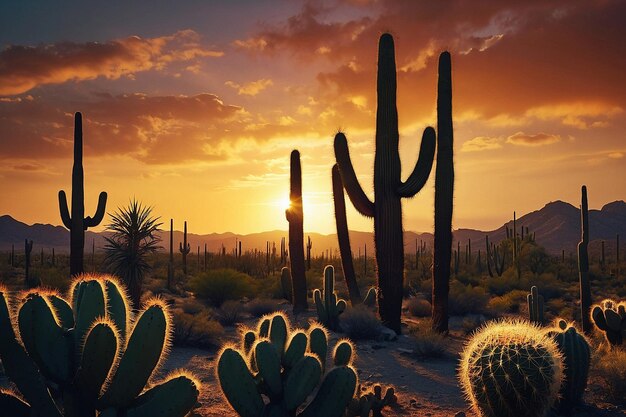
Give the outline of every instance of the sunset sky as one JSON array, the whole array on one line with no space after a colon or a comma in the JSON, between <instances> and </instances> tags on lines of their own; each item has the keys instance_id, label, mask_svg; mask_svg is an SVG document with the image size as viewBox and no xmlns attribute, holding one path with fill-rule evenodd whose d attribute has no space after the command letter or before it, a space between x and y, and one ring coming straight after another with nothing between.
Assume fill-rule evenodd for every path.
<instances>
[{"instance_id":1,"label":"sunset sky","mask_svg":"<svg viewBox=\"0 0 626 417\"><path fill-rule=\"evenodd\" d=\"M359 180L371 198L374 148L376 55L378 36L391 31L396 41L401 156L405 178L414 165L423 128L435 124L436 68L438 53L446 49L452 52L456 183L453 227L494 229L510 218L514 209L523 214L556 199L579 205L581 184L587 184L591 209L626 196L626 0L475 1L351 0L307 1L268 0L232 1L1 1L0 11L0 212L29 223L61 224L57 200L58 189L71 190L73 112L82 111L84 119L86 215L93 215L100 190L109 192L108 213L134 197L153 207L164 220L173 217L178 230L186 219L193 233L226 232L247 233L287 228L284 210L289 191L289 153L297 148L302 154L305 231L335 232L331 190L332 140L339 128L346 133ZM426 186L413 200L403 202L405 230L432 231L434 170ZM372 221L362 217L349 205L349 229L372 231Z\"/></svg>"}]
</instances>

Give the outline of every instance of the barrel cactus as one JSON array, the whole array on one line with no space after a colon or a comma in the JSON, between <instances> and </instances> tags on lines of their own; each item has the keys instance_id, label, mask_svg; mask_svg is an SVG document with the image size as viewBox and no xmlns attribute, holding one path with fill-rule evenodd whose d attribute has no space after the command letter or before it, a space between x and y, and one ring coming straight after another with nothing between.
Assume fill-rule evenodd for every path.
<instances>
[{"instance_id":1,"label":"barrel cactus","mask_svg":"<svg viewBox=\"0 0 626 417\"><path fill-rule=\"evenodd\" d=\"M335 282L334 267L331 265L327 265L324 270L324 284L323 293L318 289L314 290L313 295L319 321L332 331L337 330L339 326L339 315L345 311L346 303L343 299L337 299L334 289L334 280Z\"/></svg>"},{"instance_id":2,"label":"barrel cactus","mask_svg":"<svg viewBox=\"0 0 626 417\"><path fill-rule=\"evenodd\" d=\"M341 417L354 394L357 383L357 374L352 366L353 346L347 341L338 341L333 354L333 366L324 376L324 371L328 347L326 332L322 326L312 326L307 332L296 329L292 330L286 317L280 312L261 319L256 329L244 331L240 346L226 346L219 355L217 369L218 380L223 393L233 409L242 417L258 417L262 416L283 417L297 416L306 417ZM315 396L307 404L307 399L315 391Z\"/></svg>"},{"instance_id":3,"label":"barrel cactus","mask_svg":"<svg viewBox=\"0 0 626 417\"><path fill-rule=\"evenodd\" d=\"M0 403L9 404L14 415L32 415L52 417L71 416L153 416L182 417L192 409L197 401L199 384L193 376L180 371L158 384L151 380L157 367L164 359L169 347L171 327L167 306L158 299L148 301L135 320L132 319L127 295L122 286L110 276L81 275L73 283L69 293L69 302L56 293L43 291L31 291L22 296L17 309L10 308L11 298L5 290L0 289L0 356L6 372L21 394L20 399L7 392L0 394ZM150 389L145 388L150 381Z\"/></svg>"},{"instance_id":4,"label":"barrel cactus","mask_svg":"<svg viewBox=\"0 0 626 417\"><path fill-rule=\"evenodd\" d=\"M460 369L460 381L468 400L477 414L483 417L541 417L546 415L557 399L563 376L563 360L556 343L537 326L524 321L506 320L492 322L478 331L467 344L462 354Z\"/></svg>"},{"instance_id":5,"label":"barrel cactus","mask_svg":"<svg viewBox=\"0 0 626 417\"><path fill-rule=\"evenodd\" d=\"M618 303L610 299L606 299L599 304L594 306L591 311L591 314L593 321L597 328L603 332L608 343L613 346L617 346L622 344L626 330L626 303L622 302Z\"/></svg>"},{"instance_id":6,"label":"barrel cactus","mask_svg":"<svg viewBox=\"0 0 626 417\"><path fill-rule=\"evenodd\" d=\"M547 335L555 341L563 357L564 367L564 379L559 394L559 400L557 406L558 411L562 413L567 413L571 410L573 406L581 403L582 399L587 383L591 358L591 352L589 343L583 335L577 331L573 325L569 325L565 320L558 320L554 329L549 329Z\"/></svg>"},{"instance_id":7,"label":"barrel cactus","mask_svg":"<svg viewBox=\"0 0 626 417\"><path fill-rule=\"evenodd\" d=\"M371 412L372 417L383 417L382 411L384 407L393 405L397 403L397 398L393 387L387 387L384 396L382 387L377 383L373 388L366 391L359 396L352 399L346 411L346 417L369 417Z\"/></svg>"}]
</instances>

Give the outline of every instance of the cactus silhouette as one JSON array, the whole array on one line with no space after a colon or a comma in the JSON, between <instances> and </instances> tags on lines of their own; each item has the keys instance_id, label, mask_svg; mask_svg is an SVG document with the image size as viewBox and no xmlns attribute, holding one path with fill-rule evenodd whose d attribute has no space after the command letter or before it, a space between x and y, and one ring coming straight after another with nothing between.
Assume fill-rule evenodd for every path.
<instances>
[{"instance_id":1,"label":"cactus silhouette","mask_svg":"<svg viewBox=\"0 0 626 417\"><path fill-rule=\"evenodd\" d=\"M293 297L293 306L294 312L304 311L308 308L304 253L303 213L302 196L302 179L300 159L300 153L296 150L292 150L290 160L290 206L285 212L287 220L289 224L289 256L291 269Z\"/></svg>"},{"instance_id":2,"label":"cactus silhouette","mask_svg":"<svg viewBox=\"0 0 626 417\"><path fill-rule=\"evenodd\" d=\"M581 240L578 245L578 260L579 276L580 298L581 313L582 329L585 334L590 334L592 330L590 319L591 303L591 293L589 279L589 266L588 255L589 231L587 190L584 184L581 189L581 204L580 208L581 214Z\"/></svg>"},{"instance_id":3,"label":"cactus silhouette","mask_svg":"<svg viewBox=\"0 0 626 417\"><path fill-rule=\"evenodd\" d=\"M545 415L557 399L563 376L563 359L556 343L538 327L522 321L496 321L487 325L474 335L462 352L459 378L467 398L477 415L484 417L536 417Z\"/></svg>"},{"instance_id":4,"label":"cactus silhouette","mask_svg":"<svg viewBox=\"0 0 626 417\"><path fill-rule=\"evenodd\" d=\"M292 330L286 317L278 312L260 320L256 330L249 330L244 333L240 346L227 346L218 354L217 375L222 392L233 409L242 417L274 416L279 417L342 417L355 391L357 383L357 375L352 365L353 346L347 341L339 341L334 349L333 358L334 366L324 375L328 344L326 332L323 327L313 326L306 332L299 330ZM315 391L313 399L306 404L307 398ZM268 403L264 402L262 395L269 399Z\"/></svg>"},{"instance_id":5,"label":"cactus silhouette","mask_svg":"<svg viewBox=\"0 0 626 417\"><path fill-rule=\"evenodd\" d=\"M493 262L496 274L500 277L504 271L504 266L506 254L506 251L503 249L500 250L496 245L492 243L490 244L488 235L485 236L486 248L486 262L488 270L490 277L494 278L493 271L491 265Z\"/></svg>"},{"instance_id":6,"label":"cactus silhouette","mask_svg":"<svg viewBox=\"0 0 626 417\"><path fill-rule=\"evenodd\" d=\"M288 267L283 267L281 270L281 275L280 279L281 289L283 297L290 302L293 303L293 299L292 280L290 271Z\"/></svg>"},{"instance_id":7,"label":"cactus silhouette","mask_svg":"<svg viewBox=\"0 0 626 417\"><path fill-rule=\"evenodd\" d=\"M339 329L339 316L346 308L346 303L343 299L338 299L334 289L334 283L335 279L334 272L334 267L331 265L327 265L324 270L324 283L323 292L318 289L314 290L313 296L316 307L319 322L329 329L335 331Z\"/></svg>"},{"instance_id":8,"label":"cactus silhouette","mask_svg":"<svg viewBox=\"0 0 626 417\"><path fill-rule=\"evenodd\" d=\"M413 171L404 183L401 179L401 164L398 150L399 138L396 102L396 69L393 37L387 33L381 36L379 43L377 89L376 142L374 170L374 202L370 201L359 183L350 158L346 136L340 132L335 136L334 145L336 159L344 186L354 206L362 215L374 218L374 224L378 278L378 288L379 313L384 324L398 333L402 330L400 324L404 267L404 252L401 199L413 197L422 189L431 171L435 148L435 130L429 127L425 129L418 159Z\"/></svg>"},{"instance_id":9,"label":"cactus silhouette","mask_svg":"<svg viewBox=\"0 0 626 417\"><path fill-rule=\"evenodd\" d=\"M531 286L531 292L527 296L527 302L529 313L529 318L532 323L539 325L544 325L544 298L538 292L538 288L535 286Z\"/></svg>"},{"instance_id":10,"label":"cactus silhouette","mask_svg":"<svg viewBox=\"0 0 626 417\"><path fill-rule=\"evenodd\" d=\"M171 326L167 306L160 300L149 300L131 327L129 303L124 288L110 276L82 275L74 281L69 292L71 298L69 302L53 292L34 291L27 294L18 308L16 318L11 318L8 294L0 288L0 357L7 375L14 383L25 401L19 400L7 393L0 394L4 404L12 403L7 415L33 415L50 417L73 416L95 416L98 409L101 416L136 416L159 415L170 417L183 417L196 405L199 384L193 376L178 372L144 392L144 388L168 350L171 337ZM12 322L16 323L21 342L16 337ZM55 386L55 390L48 390L48 386Z\"/></svg>"},{"instance_id":11,"label":"cactus silhouette","mask_svg":"<svg viewBox=\"0 0 626 417\"><path fill-rule=\"evenodd\" d=\"M310 270L311 268L311 256L312 242L310 236L308 236L307 239L306 250L306 254L307 270Z\"/></svg>"},{"instance_id":12,"label":"cactus silhouette","mask_svg":"<svg viewBox=\"0 0 626 417\"><path fill-rule=\"evenodd\" d=\"M175 284L174 265L173 242L173 219L170 219L170 227L169 250L168 270L167 281L167 286L168 290L173 291Z\"/></svg>"},{"instance_id":13,"label":"cactus silhouette","mask_svg":"<svg viewBox=\"0 0 626 417\"><path fill-rule=\"evenodd\" d=\"M62 221L65 227L70 230L70 275L73 276L84 272L83 257L84 259L84 234L87 229L99 225L103 218L105 213L107 196L107 192L101 192L98 201L97 209L93 217L84 217L85 208L84 205L84 177L82 161L83 155L82 114L78 111L75 115L74 140L74 160L72 172L72 186L71 217L68 207L67 197L65 191L61 190L58 194L60 213Z\"/></svg>"},{"instance_id":14,"label":"cactus silhouette","mask_svg":"<svg viewBox=\"0 0 626 417\"><path fill-rule=\"evenodd\" d=\"M384 407L393 405L397 403L397 398L393 387L387 387L384 396L382 387L377 383L373 388L367 391L359 396L352 399L346 411L346 417L369 417L371 412L373 417L383 417L382 411Z\"/></svg>"},{"instance_id":15,"label":"cactus silhouette","mask_svg":"<svg viewBox=\"0 0 626 417\"><path fill-rule=\"evenodd\" d=\"M184 233L183 242L179 242L179 251L180 251L182 255L183 265L183 271L184 275L187 275L187 256L190 252L190 245L187 241L187 223L185 220L184 225Z\"/></svg>"},{"instance_id":16,"label":"cactus silhouette","mask_svg":"<svg viewBox=\"0 0 626 417\"><path fill-rule=\"evenodd\" d=\"M33 247L33 241L31 240L25 239L25 258L24 262L25 278L25 283L27 288L33 288L38 286L39 284L38 280L33 278L30 273L31 255Z\"/></svg>"},{"instance_id":17,"label":"cactus silhouette","mask_svg":"<svg viewBox=\"0 0 626 417\"><path fill-rule=\"evenodd\" d=\"M591 311L591 318L598 329L603 332L608 343L613 346L617 346L621 345L626 334L626 303L622 302L618 303L610 299L605 299L603 302L594 306Z\"/></svg>"}]
</instances>

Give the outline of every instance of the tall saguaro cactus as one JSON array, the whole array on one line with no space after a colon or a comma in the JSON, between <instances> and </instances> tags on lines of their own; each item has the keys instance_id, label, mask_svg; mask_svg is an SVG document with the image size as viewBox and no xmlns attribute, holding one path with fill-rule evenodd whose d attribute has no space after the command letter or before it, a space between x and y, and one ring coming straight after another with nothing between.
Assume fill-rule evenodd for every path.
<instances>
[{"instance_id":1,"label":"tall saguaro cactus","mask_svg":"<svg viewBox=\"0 0 626 417\"><path fill-rule=\"evenodd\" d=\"M434 255L432 289L432 308L433 330L440 332L448 332L448 301L452 236L452 226L454 179L453 144L452 101L451 55L446 51L439 56L438 79L437 116L437 161L435 177L435 204Z\"/></svg>"},{"instance_id":2,"label":"tall saguaro cactus","mask_svg":"<svg viewBox=\"0 0 626 417\"><path fill-rule=\"evenodd\" d=\"M190 245L187 241L187 223L185 220L184 225L184 233L183 242L179 242L179 251L180 251L182 255L183 265L183 271L184 275L187 275L187 256L190 252Z\"/></svg>"},{"instance_id":3,"label":"tall saguaro cactus","mask_svg":"<svg viewBox=\"0 0 626 417\"><path fill-rule=\"evenodd\" d=\"M304 311L308 308L307 295L307 288L305 270L304 247L303 218L302 189L302 177L299 151L292 150L290 160L290 205L286 212L286 218L289 224L289 257L291 269L293 293L293 306L294 312Z\"/></svg>"},{"instance_id":4,"label":"tall saguaro cactus","mask_svg":"<svg viewBox=\"0 0 626 417\"><path fill-rule=\"evenodd\" d=\"M353 262L348 229L343 185L338 165L336 163L332 169L332 185L338 243L340 251L342 266L344 277L349 294L351 305L354 306L362 302L360 292L358 286Z\"/></svg>"},{"instance_id":5,"label":"tall saguaro cactus","mask_svg":"<svg viewBox=\"0 0 626 417\"><path fill-rule=\"evenodd\" d=\"M393 37L387 33L382 35L379 42L377 88L376 142L374 169L374 187L375 201L370 201L358 181L349 154L347 140L344 134L340 132L335 136L334 145L336 158L344 185L350 199L357 210L364 216L374 218L377 270L378 268L378 299L380 316L386 326L400 334L400 326L404 265L404 252L401 199L414 197L423 187L430 174L435 150L435 130L429 127L424 130L418 160L412 172L404 183L401 179L401 164L398 148L399 138L396 102L396 69Z\"/></svg>"},{"instance_id":6,"label":"tall saguaro cactus","mask_svg":"<svg viewBox=\"0 0 626 417\"><path fill-rule=\"evenodd\" d=\"M589 269L588 255L589 233L588 210L587 189L583 184L581 191L581 204L580 208L581 214L581 240L578 245L578 257L579 275L580 297L582 328L584 333L589 334L593 331L590 319L591 299L591 293L588 273Z\"/></svg>"},{"instance_id":7,"label":"tall saguaro cactus","mask_svg":"<svg viewBox=\"0 0 626 417\"><path fill-rule=\"evenodd\" d=\"M85 212L84 203L84 175L82 162L83 154L82 114L78 111L75 115L74 140L74 160L72 172L72 187L71 218L66 195L64 191L60 190L58 195L60 212L61 218L65 227L70 230L70 274L73 276L83 272L84 242L84 233L90 227L94 227L100 224L104 216L106 207L107 193L103 192L100 193L96 212L93 217L84 217Z\"/></svg>"}]
</instances>

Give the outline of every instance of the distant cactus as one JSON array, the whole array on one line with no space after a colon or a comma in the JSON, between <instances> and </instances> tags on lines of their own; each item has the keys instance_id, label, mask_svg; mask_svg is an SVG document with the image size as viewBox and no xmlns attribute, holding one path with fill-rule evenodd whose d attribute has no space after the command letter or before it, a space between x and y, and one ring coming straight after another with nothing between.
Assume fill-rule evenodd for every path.
<instances>
[{"instance_id":1,"label":"distant cactus","mask_svg":"<svg viewBox=\"0 0 626 417\"><path fill-rule=\"evenodd\" d=\"M343 299L338 299L334 290L334 283L335 279L334 272L334 267L331 265L327 265L324 270L324 287L322 292L318 289L314 289L313 296L316 307L319 322L329 329L335 331L339 328L339 316L346 308L346 303Z\"/></svg>"},{"instance_id":2,"label":"distant cactus","mask_svg":"<svg viewBox=\"0 0 626 417\"><path fill-rule=\"evenodd\" d=\"M190 245L187 241L187 223L185 220L184 225L184 231L183 242L179 242L179 250L182 255L183 267L183 271L184 275L187 275L187 256L190 252Z\"/></svg>"},{"instance_id":3,"label":"distant cactus","mask_svg":"<svg viewBox=\"0 0 626 417\"><path fill-rule=\"evenodd\" d=\"M31 256L32 251L33 247L33 241L31 240L25 239L25 258L24 262L25 276L25 283L27 288L33 288L39 286L39 280L30 274Z\"/></svg>"},{"instance_id":4,"label":"distant cactus","mask_svg":"<svg viewBox=\"0 0 626 417\"><path fill-rule=\"evenodd\" d=\"M311 268L311 256L312 242L310 236L307 237L306 252L307 270L310 270Z\"/></svg>"},{"instance_id":5,"label":"distant cactus","mask_svg":"<svg viewBox=\"0 0 626 417\"><path fill-rule=\"evenodd\" d=\"M468 343L462 353L460 371L460 381L468 400L477 414L483 417L538 417L545 416L557 399L563 376L563 360L556 343L538 327L522 321L494 321L477 332Z\"/></svg>"},{"instance_id":6,"label":"distant cactus","mask_svg":"<svg viewBox=\"0 0 626 417\"><path fill-rule=\"evenodd\" d=\"M327 335L322 327L313 326L306 332L299 330L291 330L289 322L283 314L275 313L260 320L256 330L245 331L240 346L226 346L218 356L217 374L220 386L228 402L239 416L244 417L275 416L280 417L298 416L303 417L342 417L348 404L354 395L357 383L357 375L352 365L352 354L354 347L347 341L339 341L334 349L333 360L334 366L324 376L324 371L327 353ZM314 398L307 404L307 398L316 391ZM263 395L270 401L264 402Z\"/></svg>"},{"instance_id":7,"label":"distant cactus","mask_svg":"<svg viewBox=\"0 0 626 417\"><path fill-rule=\"evenodd\" d=\"M293 150L291 154L290 163L290 205L286 212L286 218L289 224L289 256L291 269L293 294L293 306L294 312L306 311L308 307L307 294L307 289L304 258L304 246L302 188L302 177L300 159L300 154L297 150Z\"/></svg>"},{"instance_id":8,"label":"distant cactus","mask_svg":"<svg viewBox=\"0 0 626 417\"><path fill-rule=\"evenodd\" d=\"M353 261L348 228L343 184L339 170L339 166L335 164L332 169L332 177L333 197L338 243L339 247L344 278L350 298L351 305L354 306L362 302L359 288L357 282Z\"/></svg>"},{"instance_id":9,"label":"distant cactus","mask_svg":"<svg viewBox=\"0 0 626 417\"><path fill-rule=\"evenodd\" d=\"M170 228L169 251L168 269L167 282L167 286L168 290L172 291L174 289L175 285L174 263L173 244L173 219L170 219Z\"/></svg>"},{"instance_id":10,"label":"distant cactus","mask_svg":"<svg viewBox=\"0 0 626 417\"><path fill-rule=\"evenodd\" d=\"M605 299L604 301L592 307L591 317L597 328L603 332L608 343L613 346L617 346L622 345L623 340L626 335L626 303L622 302L618 303L610 299Z\"/></svg>"},{"instance_id":11,"label":"distant cactus","mask_svg":"<svg viewBox=\"0 0 626 417\"><path fill-rule=\"evenodd\" d=\"M281 270L281 274L280 281L283 298L287 300L291 303L293 302L292 280L290 271L288 267L283 267Z\"/></svg>"},{"instance_id":12,"label":"distant cactus","mask_svg":"<svg viewBox=\"0 0 626 417\"><path fill-rule=\"evenodd\" d=\"M344 134L340 132L335 136L334 145L336 159L344 186L355 208L364 216L374 218L374 236L376 244L376 257L378 277L378 289L379 313L383 323L397 333L401 333L401 313L403 292L404 260L404 252L401 199L414 197L422 188L430 175L435 151L435 131L431 127L426 128L423 135L419 157L413 171L404 183L401 179L401 166L398 148L399 139L396 100L396 68L393 36L385 32L379 40L377 87L378 101L376 123L376 147L374 169L374 201L370 201L358 181L349 153L347 140Z\"/></svg>"},{"instance_id":13,"label":"distant cactus","mask_svg":"<svg viewBox=\"0 0 626 417\"><path fill-rule=\"evenodd\" d=\"M590 319L591 301L591 293L589 279L589 266L588 255L589 231L587 190L584 184L581 189L581 204L580 208L581 214L581 240L578 245L578 257L579 277L580 297L582 329L585 334L590 334L592 330Z\"/></svg>"},{"instance_id":14,"label":"distant cactus","mask_svg":"<svg viewBox=\"0 0 626 417\"><path fill-rule=\"evenodd\" d=\"M93 217L84 217L84 192L83 153L82 114L78 111L75 115L74 140L74 160L72 172L72 186L71 217L65 192L61 190L58 195L61 219L65 227L70 230L70 275L73 276L84 272L83 257L84 259L84 246L85 232L88 228L98 226L104 217L106 207L107 193L103 192L100 193L96 212Z\"/></svg>"},{"instance_id":15,"label":"distant cactus","mask_svg":"<svg viewBox=\"0 0 626 417\"><path fill-rule=\"evenodd\" d=\"M486 262L488 270L490 277L494 277L493 271L490 265L493 263L496 274L500 277L504 271L504 265L505 261L506 253L503 249L499 249L499 247L492 243L490 244L488 235L485 236L486 248Z\"/></svg>"},{"instance_id":16,"label":"distant cactus","mask_svg":"<svg viewBox=\"0 0 626 417\"><path fill-rule=\"evenodd\" d=\"M538 288L535 286L531 286L531 292L527 296L527 302L529 313L529 320L533 323L539 325L544 325L544 300L543 296L538 293Z\"/></svg>"},{"instance_id":17,"label":"distant cactus","mask_svg":"<svg viewBox=\"0 0 626 417\"><path fill-rule=\"evenodd\" d=\"M555 340L559 349L563 356L564 366L564 379L560 389L557 409L562 413L569 413L573 406L582 403L583 396L587 383L591 358L591 352L589 343L583 335L577 332L575 327L567 324L566 320L558 320L555 327L549 330L547 335Z\"/></svg>"},{"instance_id":18,"label":"distant cactus","mask_svg":"<svg viewBox=\"0 0 626 417\"><path fill-rule=\"evenodd\" d=\"M346 417L369 417L371 412L373 417L383 417L382 411L384 407L393 405L397 403L397 398L393 387L387 387L383 396L383 388L377 383L373 388L364 393L363 393L352 399L346 411Z\"/></svg>"},{"instance_id":19,"label":"distant cactus","mask_svg":"<svg viewBox=\"0 0 626 417\"><path fill-rule=\"evenodd\" d=\"M73 416L95 416L98 409L101 416L136 416L159 415L170 417L183 417L196 405L199 383L192 377L179 372L144 392L145 387L169 348L171 326L167 307L161 300L150 300L131 327L129 303L125 291L118 282L108 276L82 275L74 281L70 290L70 302L51 292L31 292L25 295L17 311L16 317L11 317L8 294L0 288L0 355L6 374L14 383L25 401L14 400L22 415L33 415L50 417ZM17 322L21 343L16 337L12 322ZM50 385L58 389L47 390Z\"/></svg>"}]
</instances>

